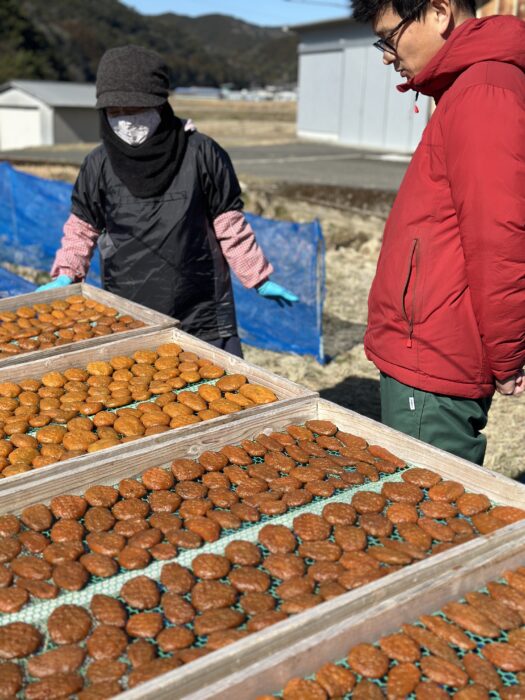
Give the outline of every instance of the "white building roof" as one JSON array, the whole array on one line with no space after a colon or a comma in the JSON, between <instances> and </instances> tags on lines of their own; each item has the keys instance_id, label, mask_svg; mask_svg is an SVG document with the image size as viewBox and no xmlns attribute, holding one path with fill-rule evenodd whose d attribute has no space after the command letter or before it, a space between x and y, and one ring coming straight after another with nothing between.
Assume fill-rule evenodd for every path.
<instances>
[{"instance_id":1,"label":"white building roof","mask_svg":"<svg viewBox=\"0 0 525 700\"><path fill-rule=\"evenodd\" d=\"M95 108L96 98L95 84L59 81L27 80L14 80L5 83L0 86L0 92L4 92L9 89L17 89L22 91L43 102L52 107L78 107Z\"/></svg>"}]
</instances>

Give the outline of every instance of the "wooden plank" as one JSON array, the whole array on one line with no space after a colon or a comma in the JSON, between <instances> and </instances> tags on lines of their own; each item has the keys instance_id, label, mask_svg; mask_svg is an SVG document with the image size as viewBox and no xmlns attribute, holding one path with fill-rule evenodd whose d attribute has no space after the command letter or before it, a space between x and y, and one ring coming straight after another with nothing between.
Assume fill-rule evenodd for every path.
<instances>
[{"instance_id":1,"label":"wooden plank","mask_svg":"<svg viewBox=\"0 0 525 700\"><path fill-rule=\"evenodd\" d=\"M345 657L352 645L376 641L379 637L396 631L402 623L412 621L421 614L436 611L447 601L480 587L506 569L525 564L525 527L517 523L488 537L478 539L414 565L369 585L365 589L352 591L270 627L182 668L169 673L123 694L121 700L230 700L234 698L253 700L257 695L279 691L292 676L309 675L327 661L335 661Z\"/></svg>"},{"instance_id":2,"label":"wooden plank","mask_svg":"<svg viewBox=\"0 0 525 700\"><path fill-rule=\"evenodd\" d=\"M0 369L0 381L16 382L23 378L38 377L51 370L60 372L71 367L85 367L88 362L107 359L119 355L131 355L136 349L153 349L164 343L174 342L180 344L185 350L194 352L224 367L229 374L238 373L246 375L250 381L270 388L280 399L277 403L245 409L241 412L213 419L213 425L224 427L240 420L240 415L253 417L255 421L262 421L267 412L278 405L285 406L292 405L298 399L317 395L310 390L258 367L183 332L173 328L115 341L90 349L72 351L52 358L45 358L22 364ZM41 490L41 485L50 474L67 475L92 466L107 458L112 462L129 454L144 454L158 446L172 442L175 436L190 435L200 428L200 424L196 424L141 438L131 443L120 444L97 453L92 453L19 474L0 481L0 494L19 499L24 497L27 487Z\"/></svg>"},{"instance_id":3,"label":"wooden plank","mask_svg":"<svg viewBox=\"0 0 525 700\"><path fill-rule=\"evenodd\" d=\"M16 364L27 363L36 360L64 354L70 351L86 349L113 341L117 338L130 338L166 328L178 326L179 321L171 317L103 290L84 283L77 283L65 287L20 295L0 300L0 311L13 311L22 306L31 306L36 303L49 303L56 300L60 300L72 295L81 295L115 308L123 315L129 314L137 320L143 321L147 326L141 328L133 329L106 336L99 336L42 350L36 350L0 360L0 368L9 367Z\"/></svg>"}]
</instances>

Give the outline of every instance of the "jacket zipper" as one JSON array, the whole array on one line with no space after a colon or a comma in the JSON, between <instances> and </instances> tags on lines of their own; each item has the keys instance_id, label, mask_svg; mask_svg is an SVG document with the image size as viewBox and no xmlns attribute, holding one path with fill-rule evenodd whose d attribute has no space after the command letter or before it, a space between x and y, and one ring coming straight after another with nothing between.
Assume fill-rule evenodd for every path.
<instances>
[{"instance_id":1,"label":"jacket zipper","mask_svg":"<svg viewBox=\"0 0 525 700\"><path fill-rule=\"evenodd\" d=\"M416 259L416 268L414 272L415 276L414 287L414 293L412 297L412 301L410 317L408 315L405 306L405 298L412 274L412 264L416 255L419 242L417 238L412 241L410 252L407 272L402 292L401 305L403 318L407 322L409 331L406 346L411 349L412 345L412 340L414 323L415 305L415 283L417 280L417 256Z\"/></svg>"}]
</instances>

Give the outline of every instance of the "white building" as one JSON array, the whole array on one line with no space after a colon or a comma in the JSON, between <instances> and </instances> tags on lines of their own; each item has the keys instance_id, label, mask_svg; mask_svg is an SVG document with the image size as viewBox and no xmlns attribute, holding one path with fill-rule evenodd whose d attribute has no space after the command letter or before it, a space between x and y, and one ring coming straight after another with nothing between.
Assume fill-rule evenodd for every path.
<instances>
[{"instance_id":1,"label":"white building","mask_svg":"<svg viewBox=\"0 0 525 700\"><path fill-rule=\"evenodd\" d=\"M384 65L381 54L372 44L377 39L369 25L356 22L350 18L296 26L292 28L300 35L299 52L299 91L297 132L299 137L330 141L354 147L409 153L415 149L429 118L430 99L420 94L417 104L420 113L414 113L414 92L400 93L395 86L403 81L393 69Z\"/></svg>"},{"instance_id":2,"label":"white building","mask_svg":"<svg viewBox=\"0 0 525 700\"><path fill-rule=\"evenodd\" d=\"M95 108L95 85L52 81L36 81L16 80L0 85L0 150L16 149L25 147L82 142L95 142L99 140L98 114Z\"/></svg>"}]
</instances>

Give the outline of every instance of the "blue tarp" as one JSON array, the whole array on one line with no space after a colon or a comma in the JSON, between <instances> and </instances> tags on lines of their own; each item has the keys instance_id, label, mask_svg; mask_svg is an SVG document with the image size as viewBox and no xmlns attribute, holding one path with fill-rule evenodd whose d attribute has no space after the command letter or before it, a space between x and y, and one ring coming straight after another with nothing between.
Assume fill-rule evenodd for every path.
<instances>
[{"instance_id":1,"label":"blue tarp","mask_svg":"<svg viewBox=\"0 0 525 700\"><path fill-rule=\"evenodd\" d=\"M247 218L256 232L257 240L274 267L272 280L292 291L299 297L299 302L289 306L279 306L276 301L261 297L253 290L246 290L234 277L234 290L240 336L243 342L264 349L296 353L302 355L313 355L319 362L324 363L322 324L322 313L325 290L325 272L324 268L325 248L321 227L318 221L304 224L266 219L247 213Z\"/></svg>"},{"instance_id":2,"label":"blue tarp","mask_svg":"<svg viewBox=\"0 0 525 700\"><path fill-rule=\"evenodd\" d=\"M0 162L0 260L41 270L49 271L60 243L63 225L70 213L72 185L64 182L48 180L15 170L8 162ZM89 283L100 286L100 276L98 254L96 251L87 279Z\"/></svg>"},{"instance_id":3,"label":"blue tarp","mask_svg":"<svg viewBox=\"0 0 525 700\"><path fill-rule=\"evenodd\" d=\"M37 286L21 277L5 269L0 268L0 298L2 298L24 294L33 292Z\"/></svg>"},{"instance_id":4,"label":"blue tarp","mask_svg":"<svg viewBox=\"0 0 525 700\"><path fill-rule=\"evenodd\" d=\"M258 241L275 268L272 280L286 287L299 296L299 302L291 306L281 306L275 301L260 297L254 290L246 290L234 277L234 290L240 336L244 343L265 349L314 356L321 364L325 361L322 337L322 311L325 289L324 266L324 240L319 222L304 224L272 220L246 214L256 233ZM72 187L68 183L47 180L19 172L3 161L0 165L0 261L23 265L42 270L50 269L62 235L62 227L69 214ZM0 278L0 295L32 291L33 285L7 272L14 279ZM93 258L87 281L100 287L98 251Z\"/></svg>"}]
</instances>

